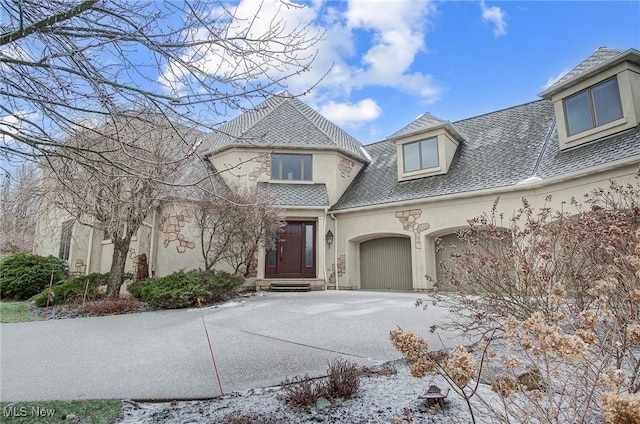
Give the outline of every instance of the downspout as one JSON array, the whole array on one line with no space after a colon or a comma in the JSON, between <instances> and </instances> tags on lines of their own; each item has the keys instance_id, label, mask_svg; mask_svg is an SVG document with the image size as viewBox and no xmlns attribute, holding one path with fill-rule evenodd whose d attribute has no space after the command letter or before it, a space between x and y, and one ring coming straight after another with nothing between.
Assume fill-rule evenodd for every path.
<instances>
[{"instance_id":1,"label":"downspout","mask_svg":"<svg viewBox=\"0 0 640 424\"><path fill-rule=\"evenodd\" d=\"M155 252L156 228L156 219L157 209L153 209L153 217L151 220L151 224L145 221L142 221L142 224L145 225L151 229L151 237L149 241L149 256L148 263L150 268L149 273L149 277L153 277L155 274L154 252Z\"/></svg>"},{"instance_id":2,"label":"downspout","mask_svg":"<svg viewBox=\"0 0 640 424\"><path fill-rule=\"evenodd\" d=\"M157 208L154 208L153 215L152 219L150 240L149 253L149 257L148 266L150 269L148 270L150 278L151 277L155 276L155 259L154 255L155 249L155 235L157 219Z\"/></svg>"},{"instance_id":3,"label":"downspout","mask_svg":"<svg viewBox=\"0 0 640 424\"><path fill-rule=\"evenodd\" d=\"M88 244L88 248L86 262L85 261L86 265L85 275L89 275L90 273L90 269L92 253L93 248L94 228L90 226L90 231Z\"/></svg>"},{"instance_id":4,"label":"downspout","mask_svg":"<svg viewBox=\"0 0 640 424\"><path fill-rule=\"evenodd\" d=\"M324 240L324 234L326 234L327 219L328 213L328 209L326 206L324 209L324 227L320 233L320 235ZM328 276L326 272L326 253L325 253L324 264L324 269L325 279L324 277L325 285L325 291L328 287ZM325 252L326 252L326 238L325 240Z\"/></svg>"},{"instance_id":5,"label":"downspout","mask_svg":"<svg viewBox=\"0 0 640 424\"><path fill-rule=\"evenodd\" d=\"M338 255L337 251L338 245L337 247L338 241L338 223L337 219L333 213L329 214L334 220L334 228L335 232L334 237L335 242L334 243L334 255L335 289L337 291L339 290L338 273Z\"/></svg>"}]
</instances>

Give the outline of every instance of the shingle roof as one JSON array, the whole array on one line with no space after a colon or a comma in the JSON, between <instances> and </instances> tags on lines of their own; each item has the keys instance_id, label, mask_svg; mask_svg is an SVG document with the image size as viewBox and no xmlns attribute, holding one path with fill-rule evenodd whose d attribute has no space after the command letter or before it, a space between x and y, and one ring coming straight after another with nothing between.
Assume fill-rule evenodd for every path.
<instances>
[{"instance_id":1,"label":"shingle roof","mask_svg":"<svg viewBox=\"0 0 640 424\"><path fill-rule=\"evenodd\" d=\"M205 151L214 152L233 146L255 146L275 148L313 148L338 150L366 163L367 159L362 150L362 145L353 137L298 99L286 92L270 98L259 105L229 122L207 137L205 141Z\"/></svg>"},{"instance_id":2,"label":"shingle roof","mask_svg":"<svg viewBox=\"0 0 640 424\"><path fill-rule=\"evenodd\" d=\"M329 207L329 200L325 184L302 184L272 183L260 182L258 185L258 194L262 195L266 193L270 194L275 197L276 204L280 206L304 206Z\"/></svg>"},{"instance_id":3,"label":"shingle roof","mask_svg":"<svg viewBox=\"0 0 640 424\"><path fill-rule=\"evenodd\" d=\"M354 180L345 193L330 210L339 210L447 195L515 185L532 177L549 178L611 162L640 155L640 127L622 133L607 140L560 152L555 123L555 117L552 103L546 99L526 104L464 120L452 123L465 140L460 144L447 174L433 176L402 182L397 181L396 149L393 141L389 140L366 146L368 152L372 159Z\"/></svg>"},{"instance_id":4,"label":"shingle roof","mask_svg":"<svg viewBox=\"0 0 640 424\"><path fill-rule=\"evenodd\" d=\"M608 47L599 47L594 53L570 71L568 72L557 81L549 87L550 90L563 85L568 81L578 77L584 73L621 54L625 51L624 50L607 48Z\"/></svg>"},{"instance_id":5,"label":"shingle roof","mask_svg":"<svg viewBox=\"0 0 640 424\"><path fill-rule=\"evenodd\" d=\"M393 138L397 137L411 133L420 129L424 129L441 125L448 123L448 121L443 120L434 116L429 113L424 113L415 120L410 123L409 124L390 136L389 138Z\"/></svg>"}]
</instances>

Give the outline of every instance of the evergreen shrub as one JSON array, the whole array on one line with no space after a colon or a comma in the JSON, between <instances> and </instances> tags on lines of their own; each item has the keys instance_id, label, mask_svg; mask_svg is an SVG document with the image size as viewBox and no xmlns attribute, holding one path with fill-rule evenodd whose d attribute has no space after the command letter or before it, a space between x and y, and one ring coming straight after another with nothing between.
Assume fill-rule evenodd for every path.
<instances>
[{"instance_id":1,"label":"evergreen shrub","mask_svg":"<svg viewBox=\"0 0 640 424\"><path fill-rule=\"evenodd\" d=\"M153 278L131 283L127 288L131 295L156 307L172 309L195 306L199 297L204 304L218 303L233 297L236 292L236 288L243 284L244 278L240 276L234 276L227 272L215 270L193 270L187 272L180 270L164 277L158 278Z\"/></svg>"},{"instance_id":2,"label":"evergreen shrub","mask_svg":"<svg viewBox=\"0 0 640 424\"><path fill-rule=\"evenodd\" d=\"M92 274L70 278L59 283L53 286L51 291L54 295L54 304L62 304L83 298L86 288L87 292L87 296L93 297L97 293L99 286L106 284L108 273L92 273ZM36 306L43 307L47 305L47 298L49 291L47 286L43 291L36 295L32 299ZM87 279L89 283L87 288Z\"/></svg>"},{"instance_id":3,"label":"evergreen shrub","mask_svg":"<svg viewBox=\"0 0 640 424\"><path fill-rule=\"evenodd\" d=\"M0 261L0 296L4 298L6 297L18 300L25 300L30 298L41 291L49 285L53 271L53 283L57 282L65 279L65 262L58 258L52 256L44 257L38 255L27 253L18 253L5 258Z\"/></svg>"}]
</instances>

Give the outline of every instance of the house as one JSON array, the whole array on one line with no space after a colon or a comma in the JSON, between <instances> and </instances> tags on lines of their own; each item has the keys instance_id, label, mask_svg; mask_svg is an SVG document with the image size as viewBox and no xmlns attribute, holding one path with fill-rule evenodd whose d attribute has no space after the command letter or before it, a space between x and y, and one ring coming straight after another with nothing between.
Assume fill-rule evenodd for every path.
<instances>
[{"instance_id":1,"label":"house","mask_svg":"<svg viewBox=\"0 0 640 424\"><path fill-rule=\"evenodd\" d=\"M453 122L425 113L384 140L365 146L296 98L286 92L269 99L205 137L201 148L227 185L245 184L272 194L285 212L287 225L272 247L258 254L255 278L248 283L262 288L284 284L306 284L313 288L427 291L434 288L431 279L439 279L437 264L447 255L434 249L436 237L455 242L455 230L467 226L467 220L490 210L496 198L500 198L499 208L509 217L524 196L535 206L542 206L552 194L551 207L607 184L610 179L631 182L640 163L640 52L634 49L624 50L601 48L540 94L541 100ZM150 274L161 276L182 268L188 269L201 267L201 254L189 204L176 199L164 203L145 222L131 248L131 269L142 252L147 257ZM68 221L53 235L38 241L36 253L63 255L75 272L105 272L109 269L108 240L88 240L86 231Z\"/></svg>"}]
</instances>

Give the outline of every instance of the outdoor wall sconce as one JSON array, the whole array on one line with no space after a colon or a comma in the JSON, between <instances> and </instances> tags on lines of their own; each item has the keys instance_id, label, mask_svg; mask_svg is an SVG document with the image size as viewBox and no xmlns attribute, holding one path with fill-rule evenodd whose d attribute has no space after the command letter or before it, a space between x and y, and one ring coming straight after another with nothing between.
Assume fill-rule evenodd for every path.
<instances>
[{"instance_id":1,"label":"outdoor wall sconce","mask_svg":"<svg viewBox=\"0 0 640 424\"><path fill-rule=\"evenodd\" d=\"M334 236L332 232L330 230L326 233L325 240L326 238L326 243L330 248L334 241Z\"/></svg>"}]
</instances>

